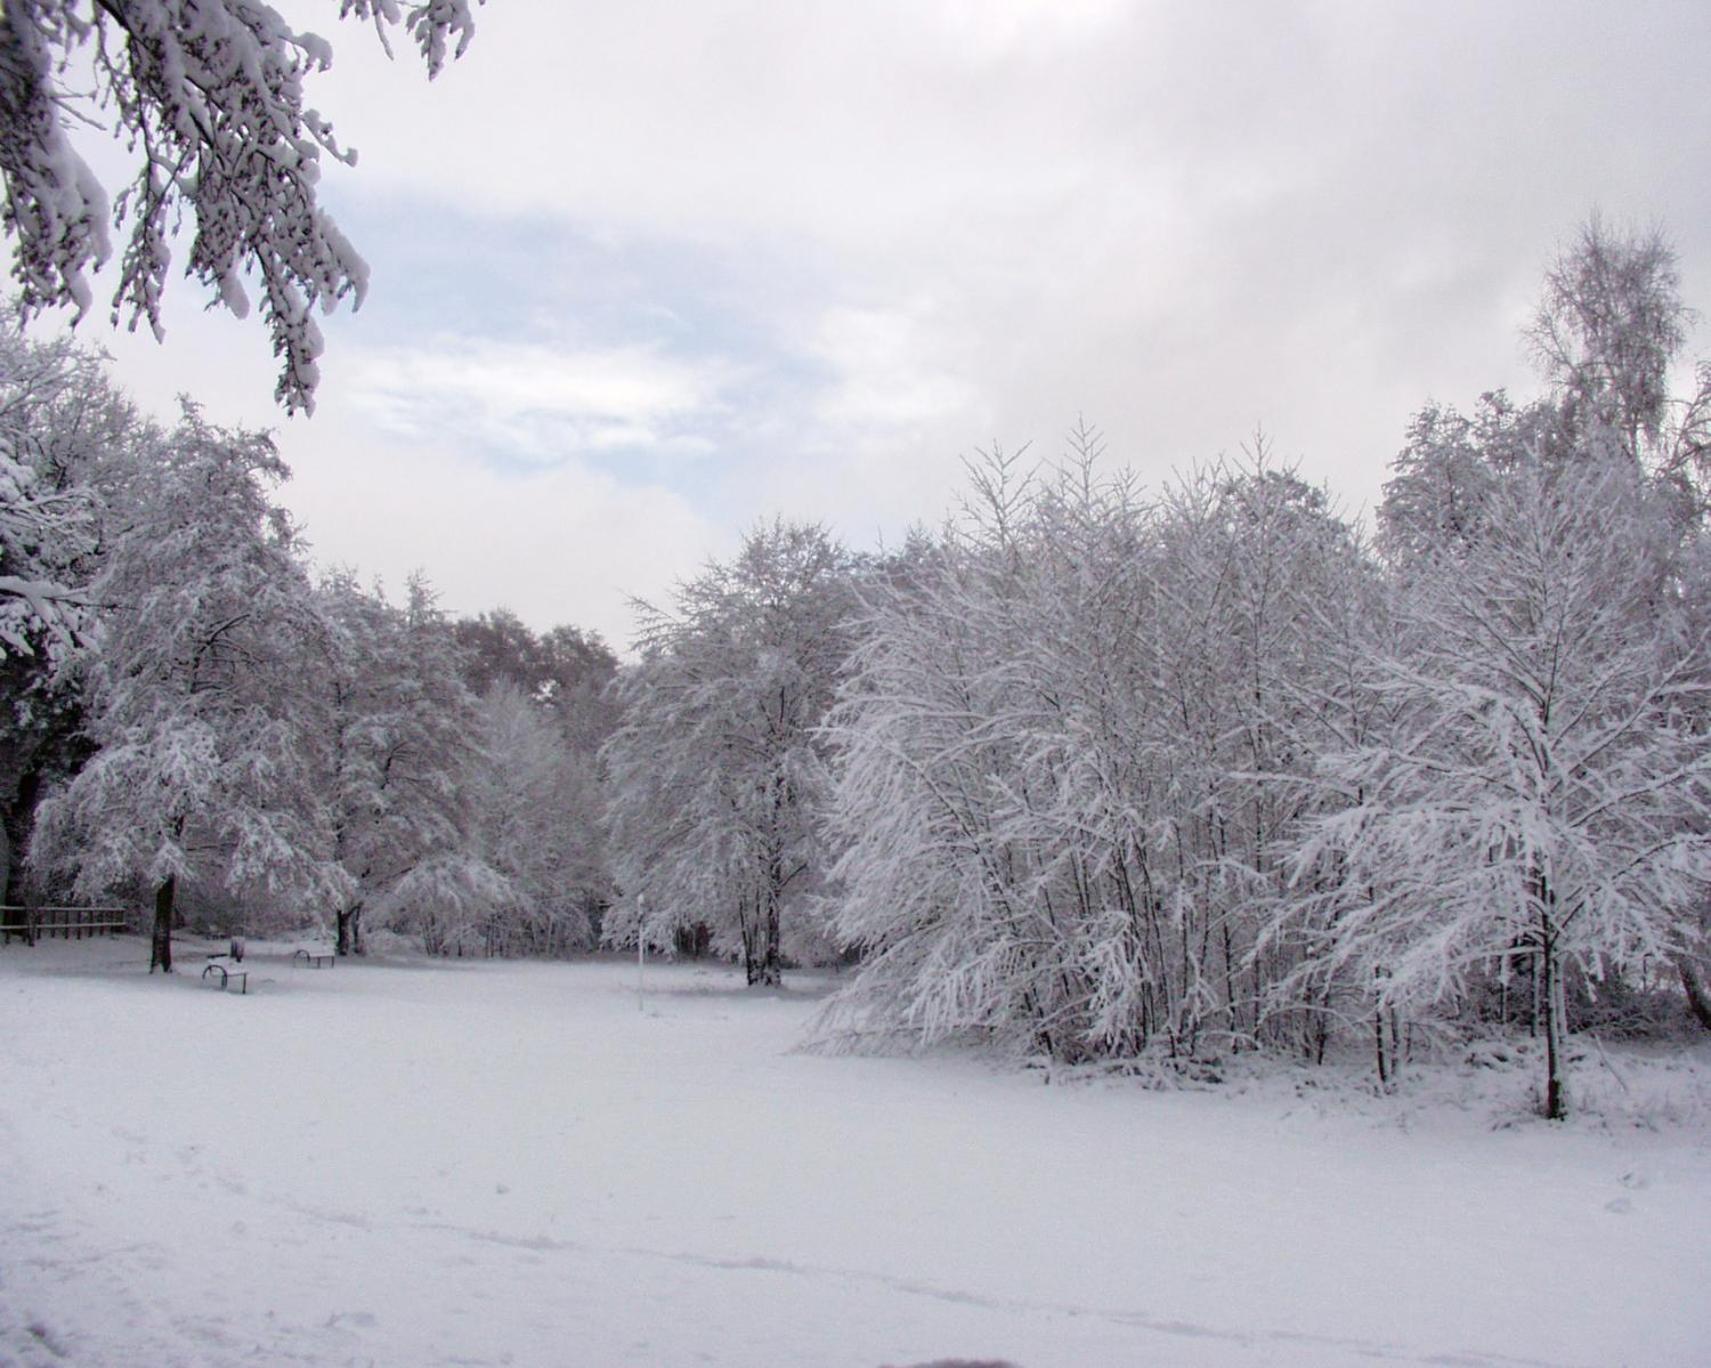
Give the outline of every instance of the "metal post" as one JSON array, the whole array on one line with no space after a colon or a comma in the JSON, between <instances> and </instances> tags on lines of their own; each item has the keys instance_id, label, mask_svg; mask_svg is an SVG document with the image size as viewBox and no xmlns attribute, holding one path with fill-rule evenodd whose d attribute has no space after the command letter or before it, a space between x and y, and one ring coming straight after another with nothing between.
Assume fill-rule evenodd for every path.
<instances>
[{"instance_id":1,"label":"metal post","mask_svg":"<svg viewBox=\"0 0 1711 1368\"><path fill-rule=\"evenodd\" d=\"M638 894L637 901L638 920L637 929L638 946L637 977L638 1011L645 1012L644 992L645 986L645 899L643 895Z\"/></svg>"}]
</instances>

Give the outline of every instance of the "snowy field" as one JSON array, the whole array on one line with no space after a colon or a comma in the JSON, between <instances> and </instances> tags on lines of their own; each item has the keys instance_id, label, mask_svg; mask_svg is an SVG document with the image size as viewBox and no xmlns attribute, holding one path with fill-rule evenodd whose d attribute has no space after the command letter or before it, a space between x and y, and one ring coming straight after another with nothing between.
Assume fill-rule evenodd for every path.
<instances>
[{"instance_id":1,"label":"snowy field","mask_svg":"<svg viewBox=\"0 0 1711 1368\"><path fill-rule=\"evenodd\" d=\"M1480 1086L1459 1105L1300 1089L1285 1078L1222 1091L1159 1093L1116 1081L1068 1082L964 1058L853 1060L792 1052L816 992L751 997L721 969L651 967L645 1010L638 1010L633 966L482 962L342 964L332 971L293 968L281 954L254 956L248 997L205 988L189 945L175 981L148 978L141 941L0 948L0 1364L620 1365L865 1368L953 1359L999 1359L1027 1368L1230 1364L1711 1364L1711 1141L1702 1122L1703 1071L1670 1074L1642 1126L1612 1110L1552 1129Z\"/></svg>"}]
</instances>

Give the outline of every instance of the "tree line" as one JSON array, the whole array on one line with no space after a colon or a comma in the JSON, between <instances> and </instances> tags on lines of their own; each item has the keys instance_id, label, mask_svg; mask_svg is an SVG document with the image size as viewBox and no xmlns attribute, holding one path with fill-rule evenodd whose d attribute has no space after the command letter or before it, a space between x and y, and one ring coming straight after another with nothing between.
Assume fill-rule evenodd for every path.
<instances>
[{"instance_id":1,"label":"tree line","mask_svg":"<svg viewBox=\"0 0 1711 1368\"><path fill-rule=\"evenodd\" d=\"M994 450L973 463L961 510L884 555L850 556L815 527L762 526L734 559L682 588L672 611L646 609L643 660L619 682L628 710L608 746L615 882L625 892L608 930L665 942L704 922L758 984L776 983L781 954L854 954L860 969L820 1017L821 1040L848 1049L969 1038L1071 1062L1280 1049L1320 1060L1334 1041L1362 1043L1387 1082L1412 1042L1524 1026L1541 1041L1540 1110L1563 1116L1566 1036L1572 1025L1652 1026L1690 1011L1711 1028L1704 978L1711 903L1711 538L1711 368L1698 367L1686 398L1669 391L1689 322L1668 243L1592 221L1552 267L1528 339L1546 383L1535 400L1488 392L1469 412L1429 403L1412 422L1370 530L1277 462L1264 441L1149 490L1105 462L1098 433L1079 427L1063 461L1037 464Z\"/></svg>"},{"instance_id":2,"label":"tree line","mask_svg":"<svg viewBox=\"0 0 1711 1368\"><path fill-rule=\"evenodd\" d=\"M1081 425L1055 463L994 450L974 459L960 507L891 548L856 554L819 526L774 519L659 604L639 603L636 658L622 666L599 639L565 626L539 636L504 611L453 621L420 579L396 602L343 571L314 575L273 490L287 473L265 436L214 427L191 405L171 429L145 422L70 343L0 342L0 680L10 712L0 789L8 851L6 903L21 902L26 880L83 895L125 892L153 906L154 960L170 968L171 927L186 903L322 921L350 954L378 922L446 951L478 937L509 952L554 954L638 940L739 961L751 985L777 985L789 964L848 962L855 972L819 1019L820 1039L842 1049L969 1039L1065 1061L1177 1061L1260 1048L1322 1059L1333 1045L1360 1044L1387 1082L1412 1044L1513 1027L1540 1039L1542 1111L1564 1115L1567 1033L1582 1026L1651 1029L1691 1013L1711 1027L1704 982L1711 903L1711 369L1699 366L1676 395L1689 317L1667 242L1591 221L1551 268L1528 337L1544 381L1537 398L1484 394L1468 411L1431 402L1411 422L1370 528L1276 460L1265 440L1147 490Z\"/></svg>"},{"instance_id":3,"label":"tree line","mask_svg":"<svg viewBox=\"0 0 1711 1368\"><path fill-rule=\"evenodd\" d=\"M509 951L558 953L591 945L608 892L598 811L597 750L610 726L603 694L618 662L599 638L565 626L539 637L506 611L453 621L423 578L412 579L397 602L344 569L313 573L298 530L273 496L288 472L266 436L214 426L190 403L171 428L145 421L107 379L101 361L68 342L36 343L10 333L0 340L0 678L9 720L0 748L0 794L6 839L5 905L18 910L28 898L121 896L152 906L153 966L171 969L171 931L186 913L225 926L325 923L341 953L362 953L366 928L378 921L417 934L430 950L458 948L478 936Z\"/></svg>"}]
</instances>

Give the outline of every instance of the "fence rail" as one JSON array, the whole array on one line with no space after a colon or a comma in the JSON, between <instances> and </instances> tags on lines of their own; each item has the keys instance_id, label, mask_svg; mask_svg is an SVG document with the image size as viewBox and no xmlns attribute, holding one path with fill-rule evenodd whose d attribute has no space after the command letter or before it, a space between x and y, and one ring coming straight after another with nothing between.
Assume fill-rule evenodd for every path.
<instances>
[{"instance_id":1,"label":"fence rail","mask_svg":"<svg viewBox=\"0 0 1711 1368\"><path fill-rule=\"evenodd\" d=\"M15 936L32 946L38 938L79 939L130 930L132 915L130 909L119 907L90 907L56 906L25 907L0 904L0 944L7 943Z\"/></svg>"}]
</instances>

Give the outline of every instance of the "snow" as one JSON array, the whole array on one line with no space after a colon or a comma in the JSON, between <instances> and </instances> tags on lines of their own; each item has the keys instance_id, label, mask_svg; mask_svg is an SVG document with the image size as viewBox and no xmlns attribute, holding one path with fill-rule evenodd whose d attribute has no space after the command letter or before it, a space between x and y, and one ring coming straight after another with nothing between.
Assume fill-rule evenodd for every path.
<instances>
[{"instance_id":1,"label":"snow","mask_svg":"<svg viewBox=\"0 0 1711 1368\"><path fill-rule=\"evenodd\" d=\"M147 945L124 939L0 949L0 1364L766 1365L865 1368L961 1358L1046 1368L1116 1365L1568 1364L1701 1365L1711 1360L1711 1143L1692 1070L1669 1073L1677 1104L1640 1125L1611 1110L1552 1127L1491 1089L1525 1086L1526 1071L1463 1070L1442 1098L1378 1099L1277 1076L1210 1091L1149 1091L1131 1080L1055 1077L956 1055L884 1059L813 1056L794 1048L827 983L753 996L725 968L650 965L640 1010L634 962L343 961L329 972L290 963L292 942L249 947L250 995L214 993L197 976L205 948L182 943L173 980L146 975ZM1619 1062L1630 1098L1649 1075Z\"/></svg>"}]
</instances>

